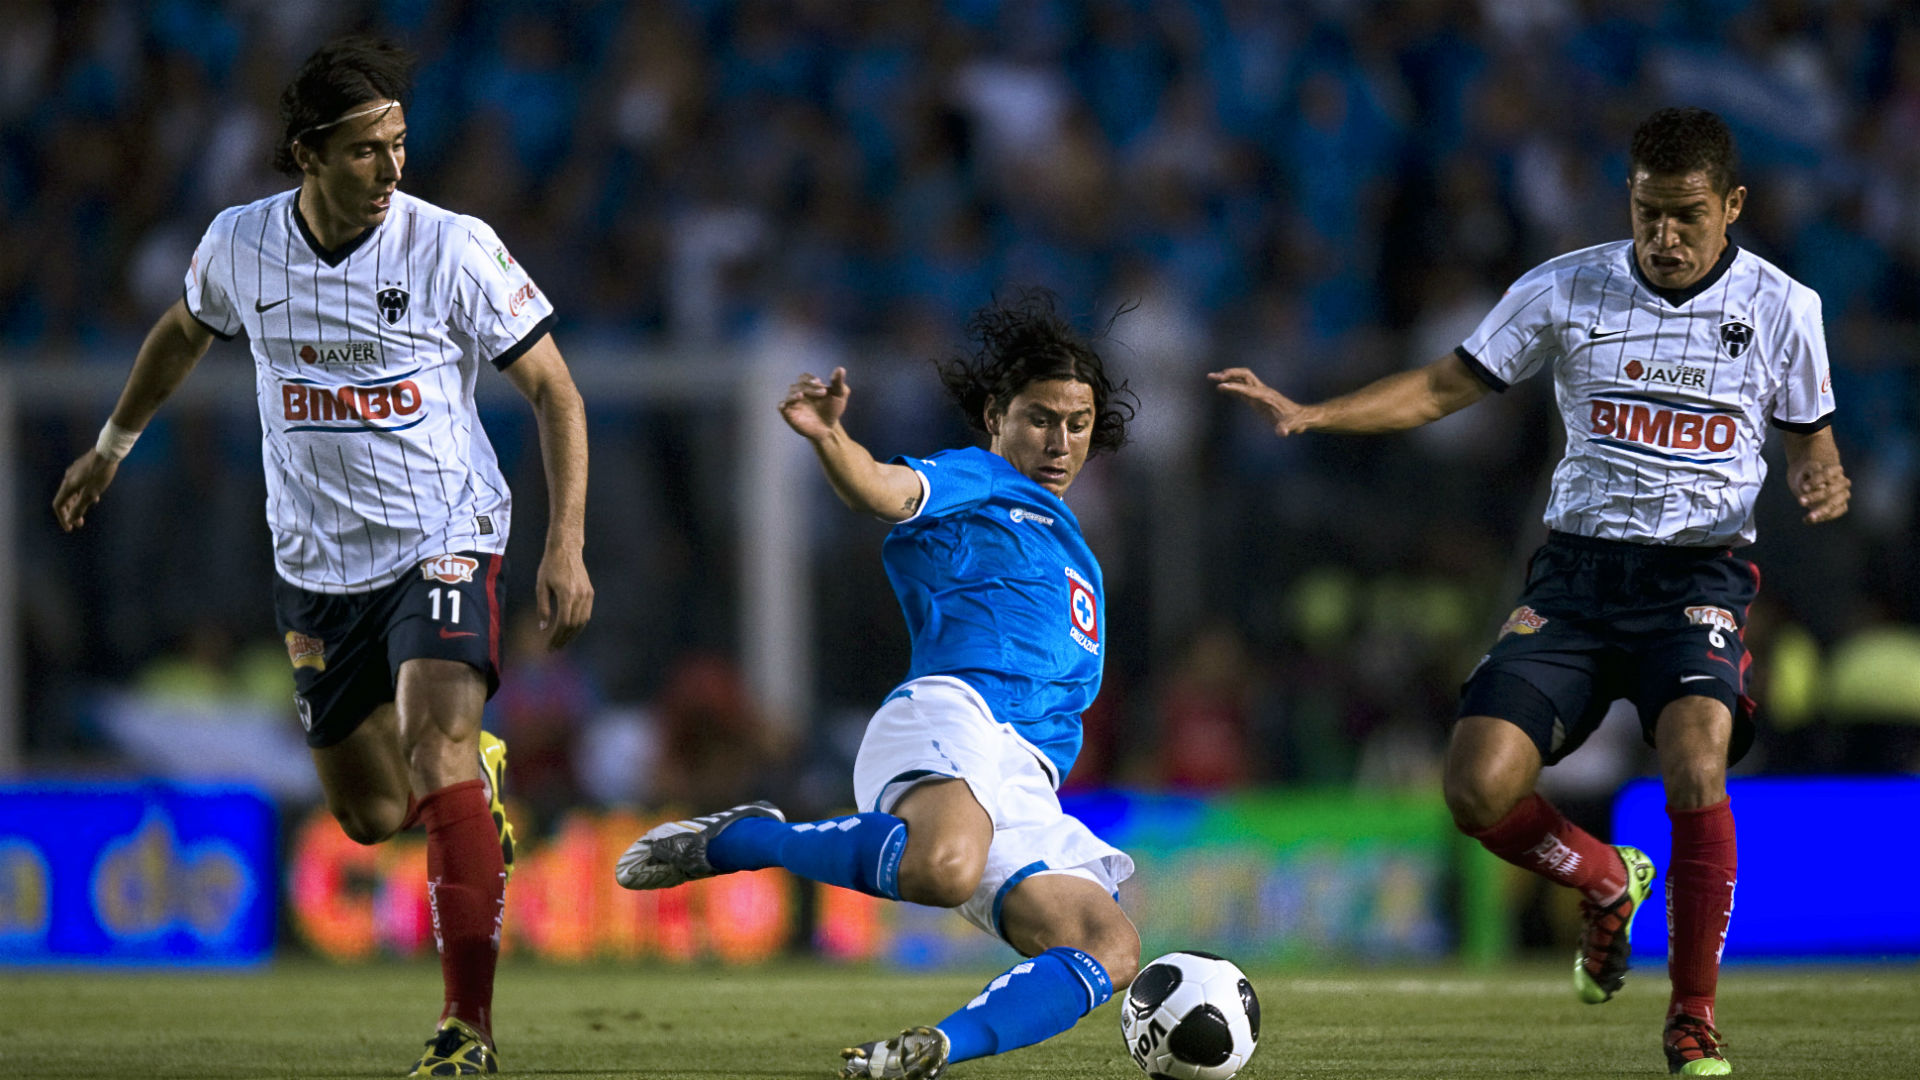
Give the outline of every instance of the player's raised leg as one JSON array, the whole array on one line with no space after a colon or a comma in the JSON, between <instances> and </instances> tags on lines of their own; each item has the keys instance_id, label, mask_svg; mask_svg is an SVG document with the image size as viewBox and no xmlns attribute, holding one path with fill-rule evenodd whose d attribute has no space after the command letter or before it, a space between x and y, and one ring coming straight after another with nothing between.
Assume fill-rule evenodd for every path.
<instances>
[{"instance_id":1,"label":"player's raised leg","mask_svg":"<svg viewBox=\"0 0 1920 1080\"><path fill-rule=\"evenodd\" d=\"M459 1075L497 1071L491 1023L493 985L503 916L506 869L479 753L482 711L487 689L485 677L471 665L454 660L414 658L400 664L397 702L410 779L419 796L418 813L428 838L428 894L443 974L444 1005L437 1029L410 1076Z\"/></svg>"},{"instance_id":2,"label":"player's raised leg","mask_svg":"<svg viewBox=\"0 0 1920 1080\"><path fill-rule=\"evenodd\" d=\"M1585 925L1574 968L1575 989L1584 1002L1604 1002L1622 987L1629 966L1631 926L1650 889L1654 868L1644 854L1630 847L1611 847L1572 823L1534 789L1543 762L1537 743L1521 725L1490 716L1465 716L1457 722L1448 750L1444 776L1445 798L1458 827L1501 859L1581 892ZM1524 686L1508 685L1504 692L1510 697L1525 697ZM1498 676L1503 681L1519 683L1513 676Z\"/></svg>"},{"instance_id":3,"label":"player's raised leg","mask_svg":"<svg viewBox=\"0 0 1920 1080\"><path fill-rule=\"evenodd\" d=\"M1671 1073L1701 1076L1731 1074L1715 1024L1714 1010L1719 967L1732 909L1737 872L1735 828L1725 785L1727 753L1733 727L1732 714L1724 703L1709 697L1687 696L1673 701L1660 711L1656 739L1672 826L1672 858L1666 884L1671 947L1669 965L1672 988L1663 1042Z\"/></svg>"},{"instance_id":4,"label":"player's raised leg","mask_svg":"<svg viewBox=\"0 0 1920 1080\"><path fill-rule=\"evenodd\" d=\"M616 862L615 877L626 888L640 890L665 888L725 873L782 867L802 877L888 899L901 900L898 881L907 835L906 823L892 814L868 813L790 824L782 811L769 801L757 801L718 812L659 825L636 840Z\"/></svg>"},{"instance_id":5,"label":"player's raised leg","mask_svg":"<svg viewBox=\"0 0 1920 1080\"><path fill-rule=\"evenodd\" d=\"M962 905L978 885L993 831L992 822L963 781L941 778L917 784L900 799L893 813L869 812L791 824L771 802L747 803L722 812L660 825L638 839L616 863L616 879L630 889L662 888L718 874L781 867L802 877L883 898L946 907Z\"/></svg>"}]
</instances>

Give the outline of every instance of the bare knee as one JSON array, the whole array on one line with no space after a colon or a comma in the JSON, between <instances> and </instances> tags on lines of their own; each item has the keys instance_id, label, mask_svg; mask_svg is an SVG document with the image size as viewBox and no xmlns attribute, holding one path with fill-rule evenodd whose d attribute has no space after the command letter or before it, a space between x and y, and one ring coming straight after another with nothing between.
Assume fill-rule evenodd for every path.
<instances>
[{"instance_id":1,"label":"bare knee","mask_svg":"<svg viewBox=\"0 0 1920 1080\"><path fill-rule=\"evenodd\" d=\"M1716 804L1725 797L1725 760L1723 755L1696 755L1680 761L1667 763L1663 778L1669 804L1680 809L1698 809Z\"/></svg>"},{"instance_id":2,"label":"bare knee","mask_svg":"<svg viewBox=\"0 0 1920 1080\"><path fill-rule=\"evenodd\" d=\"M369 799L350 804L329 804L329 810L348 838L361 845L379 844L398 832L405 819L406 805L383 799Z\"/></svg>"},{"instance_id":3,"label":"bare knee","mask_svg":"<svg viewBox=\"0 0 1920 1080\"><path fill-rule=\"evenodd\" d=\"M1686 697L1669 704L1659 716L1656 738L1663 779L1670 806L1689 810L1714 805L1725 797L1725 779L1728 747L1733 723L1730 711L1717 700L1701 697Z\"/></svg>"},{"instance_id":4,"label":"bare knee","mask_svg":"<svg viewBox=\"0 0 1920 1080\"><path fill-rule=\"evenodd\" d=\"M899 872L899 886L902 899L914 903L937 907L954 908L963 905L978 887L984 869L983 858L972 851L969 845L935 839L918 848L910 829Z\"/></svg>"},{"instance_id":5,"label":"bare knee","mask_svg":"<svg viewBox=\"0 0 1920 1080\"><path fill-rule=\"evenodd\" d=\"M1511 791L1492 781L1490 777L1465 769L1448 768L1443 784L1443 791L1446 804L1458 830L1471 835L1491 828L1505 818L1528 793Z\"/></svg>"},{"instance_id":6,"label":"bare knee","mask_svg":"<svg viewBox=\"0 0 1920 1080\"><path fill-rule=\"evenodd\" d=\"M1469 835L1494 827L1532 793L1541 767L1540 753L1531 740L1518 726L1497 718L1477 716L1462 718L1456 725L1445 760L1443 787L1444 800L1458 828Z\"/></svg>"},{"instance_id":7,"label":"bare knee","mask_svg":"<svg viewBox=\"0 0 1920 1080\"><path fill-rule=\"evenodd\" d=\"M430 735L415 742L406 750L410 780L416 789L423 792L437 791L452 784L480 778L477 731L472 740L455 740L435 731Z\"/></svg>"}]
</instances>

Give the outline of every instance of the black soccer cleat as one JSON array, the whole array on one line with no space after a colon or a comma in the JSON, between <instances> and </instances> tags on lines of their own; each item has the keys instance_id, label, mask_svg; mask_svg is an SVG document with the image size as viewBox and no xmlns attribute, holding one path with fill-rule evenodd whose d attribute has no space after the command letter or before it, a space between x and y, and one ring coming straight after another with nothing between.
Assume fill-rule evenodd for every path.
<instances>
[{"instance_id":1,"label":"black soccer cleat","mask_svg":"<svg viewBox=\"0 0 1920 1080\"><path fill-rule=\"evenodd\" d=\"M770 802L759 801L736 806L718 813L672 822L655 827L633 843L616 863L615 877L623 887L635 890L662 889L713 876L719 873L707 859L708 843L727 827L746 817L768 817L785 822L784 814Z\"/></svg>"}]
</instances>

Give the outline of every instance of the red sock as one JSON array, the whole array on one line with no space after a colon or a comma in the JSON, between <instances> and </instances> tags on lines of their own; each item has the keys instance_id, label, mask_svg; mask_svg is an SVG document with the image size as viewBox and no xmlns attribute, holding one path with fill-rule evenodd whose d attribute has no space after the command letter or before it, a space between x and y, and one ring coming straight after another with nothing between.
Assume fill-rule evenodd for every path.
<instances>
[{"instance_id":1,"label":"red sock","mask_svg":"<svg viewBox=\"0 0 1920 1080\"><path fill-rule=\"evenodd\" d=\"M1669 966L1672 988L1668 1018L1683 1012L1713 1023L1713 1010L1720 962L1733 905L1737 866L1735 824L1728 799L1713 806L1699 809L1667 808L1672 824L1672 854L1666 877L1670 941Z\"/></svg>"},{"instance_id":2,"label":"red sock","mask_svg":"<svg viewBox=\"0 0 1920 1080\"><path fill-rule=\"evenodd\" d=\"M481 780L454 783L419 800L419 815L428 833L428 891L436 943L441 955L445 1002L441 1018L455 1017L478 1029L491 1043L491 1000L504 907L505 866Z\"/></svg>"},{"instance_id":3,"label":"red sock","mask_svg":"<svg viewBox=\"0 0 1920 1080\"><path fill-rule=\"evenodd\" d=\"M1482 832L1469 834L1495 855L1511 863L1578 890L1590 901L1601 905L1613 902L1626 888L1625 866L1613 848L1567 820L1552 804L1536 793L1521 801L1500 822Z\"/></svg>"}]
</instances>

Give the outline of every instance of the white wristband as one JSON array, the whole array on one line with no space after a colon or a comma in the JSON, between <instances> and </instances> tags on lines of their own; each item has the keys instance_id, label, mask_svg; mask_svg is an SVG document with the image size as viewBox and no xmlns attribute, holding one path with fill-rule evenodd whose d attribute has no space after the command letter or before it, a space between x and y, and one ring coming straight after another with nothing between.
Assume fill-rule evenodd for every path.
<instances>
[{"instance_id":1,"label":"white wristband","mask_svg":"<svg viewBox=\"0 0 1920 1080\"><path fill-rule=\"evenodd\" d=\"M101 456L112 462L117 462L126 457L141 434L140 430L129 430L121 428L109 419L103 427L96 442L95 451Z\"/></svg>"}]
</instances>

